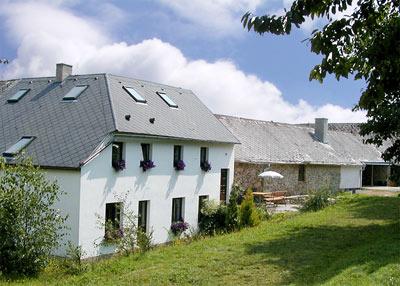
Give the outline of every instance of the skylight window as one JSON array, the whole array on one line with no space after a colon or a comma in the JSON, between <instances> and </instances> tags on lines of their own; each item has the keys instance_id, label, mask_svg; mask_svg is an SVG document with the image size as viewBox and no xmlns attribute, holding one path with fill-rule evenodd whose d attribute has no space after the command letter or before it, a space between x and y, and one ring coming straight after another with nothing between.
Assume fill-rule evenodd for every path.
<instances>
[{"instance_id":1,"label":"skylight window","mask_svg":"<svg viewBox=\"0 0 400 286\"><path fill-rule=\"evenodd\" d=\"M175 108L178 108L178 105L169 97L168 96L165 92L157 92L158 95L166 102L168 106Z\"/></svg>"},{"instance_id":2,"label":"skylight window","mask_svg":"<svg viewBox=\"0 0 400 286\"><path fill-rule=\"evenodd\" d=\"M13 96L8 99L8 101L9 103L13 103L17 102L23 97L31 90L29 89L20 89L20 90L16 92Z\"/></svg>"},{"instance_id":3,"label":"skylight window","mask_svg":"<svg viewBox=\"0 0 400 286\"><path fill-rule=\"evenodd\" d=\"M136 102L144 103L148 102L137 92L136 91L136 90L131 87L125 87L125 86L123 87L124 89Z\"/></svg>"},{"instance_id":4,"label":"skylight window","mask_svg":"<svg viewBox=\"0 0 400 286\"><path fill-rule=\"evenodd\" d=\"M88 86L86 85L79 85L81 86L76 86L71 89L63 98L64 101L71 101L75 100L86 90Z\"/></svg>"},{"instance_id":5,"label":"skylight window","mask_svg":"<svg viewBox=\"0 0 400 286\"><path fill-rule=\"evenodd\" d=\"M19 153L25 148L33 141L34 137L30 137L24 136L17 142L4 152L3 151L3 156L6 157L13 157Z\"/></svg>"}]
</instances>

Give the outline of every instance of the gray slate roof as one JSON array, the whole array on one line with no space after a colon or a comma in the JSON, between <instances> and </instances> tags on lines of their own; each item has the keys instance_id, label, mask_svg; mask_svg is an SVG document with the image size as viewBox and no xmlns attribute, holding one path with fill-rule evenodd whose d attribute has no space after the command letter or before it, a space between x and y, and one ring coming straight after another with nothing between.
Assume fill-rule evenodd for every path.
<instances>
[{"instance_id":1,"label":"gray slate roof","mask_svg":"<svg viewBox=\"0 0 400 286\"><path fill-rule=\"evenodd\" d=\"M321 143L314 135L314 128L299 125L262 121L222 115L217 115L221 122L240 140L241 145L235 145L235 160L239 162L266 163L291 163L295 164L304 163L318 164L341 165L359 165L366 162L383 162L380 151L375 146L363 143L362 137L351 132L335 131L329 128L328 135L328 144ZM344 127L335 126L336 131Z\"/></svg>"},{"instance_id":2,"label":"gray slate roof","mask_svg":"<svg viewBox=\"0 0 400 286\"><path fill-rule=\"evenodd\" d=\"M189 140L196 140L226 143L239 143L236 139L224 126L200 101L190 90L105 74L93 74L89 75L70 75L62 84L55 82L55 77L31 78L0 82L0 154L14 144L23 136L36 136L35 140L28 146L26 151L28 155L32 156L36 164L49 167L79 168L80 163L84 161L109 134L115 132L143 135L150 135ZM78 101L66 102L62 101L63 96L73 87L79 85L86 85L90 86L79 96ZM147 101L147 105L137 104L122 88L123 84L134 87ZM163 90L179 105L178 109L169 108L155 92ZM29 92L17 103L7 103L7 99L20 89L29 88ZM155 118L154 125L149 122L150 116ZM124 117L128 114L132 116L128 122Z\"/></svg>"}]
</instances>

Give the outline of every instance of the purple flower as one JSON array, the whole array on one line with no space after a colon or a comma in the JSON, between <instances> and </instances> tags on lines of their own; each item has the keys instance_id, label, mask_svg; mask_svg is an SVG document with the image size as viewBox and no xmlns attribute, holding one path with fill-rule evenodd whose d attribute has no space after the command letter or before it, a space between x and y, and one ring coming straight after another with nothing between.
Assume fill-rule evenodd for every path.
<instances>
[{"instance_id":1,"label":"purple flower","mask_svg":"<svg viewBox=\"0 0 400 286\"><path fill-rule=\"evenodd\" d=\"M152 168L157 167L153 164L155 163L151 160L142 160L144 161L140 161L140 166L143 170L144 171L145 171Z\"/></svg>"},{"instance_id":2,"label":"purple flower","mask_svg":"<svg viewBox=\"0 0 400 286\"><path fill-rule=\"evenodd\" d=\"M180 234L187 230L189 226L189 224L185 222L181 221L177 222L175 222L171 224L171 231L176 235Z\"/></svg>"},{"instance_id":3,"label":"purple flower","mask_svg":"<svg viewBox=\"0 0 400 286\"><path fill-rule=\"evenodd\" d=\"M118 171L124 170L126 167L125 160L119 160L112 162L112 165L115 170Z\"/></svg>"},{"instance_id":4,"label":"purple flower","mask_svg":"<svg viewBox=\"0 0 400 286\"><path fill-rule=\"evenodd\" d=\"M186 166L183 160L178 160L175 164L175 169L179 171L184 170L185 166Z\"/></svg>"},{"instance_id":5,"label":"purple flower","mask_svg":"<svg viewBox=\"0 0 400 286\"><path fill-rule=\"evenodd\" d=\"M210 171L211 169L211 164L207 161L203 161L205 162L201 162L201 169L206 172Z\"/></svg>"}]
</instances>

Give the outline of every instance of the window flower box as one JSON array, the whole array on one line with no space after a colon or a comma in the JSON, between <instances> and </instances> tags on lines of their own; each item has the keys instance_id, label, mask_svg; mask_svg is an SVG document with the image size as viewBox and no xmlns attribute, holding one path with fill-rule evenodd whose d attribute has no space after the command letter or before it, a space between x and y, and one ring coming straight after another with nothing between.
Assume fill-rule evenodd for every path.
<instances>
[{"instance_id":1,"label":"window flower box","mask_svg":"<svg viewBox=\"0 0 400 286\"><path fill-rule=\"evenodd\" d=\"M205 161L201 163L201 169L205 172L207 172L211 170L211 164L207 161Z\"/></svg>"},{"instance_id":2,"label":"window flower box","mask_svg":"<svg viewBox=\"0 0 400 286\"><path fill-rule=\"evenodd\" d=\"M125 160L116 160L118 161L114 161L112 164L113 168L117 171L121 171L125 169L126 167L126 165Z\"/></svg>"},{"instance_id":3,"label":"window flower box","mask_svg":"<svg viewBox=\"0 0 400 286\"><path fill-rule=\"evenodd\" d=\"M185 164L183 160L178 160L175 165L175 169L178 171L180 171L184 170L186 165Z\"/></svg>"},{"instance_id":4,"label":"window flower box","mask_svg":"<svg viewBox=\"0 0 400 286\"><path fill-rule=\"evenodd\" d=\"M171 231L174 235L178 236L182 234L184 232L189 228L189 224L188 223L183 221L178 221L180 222L175 222L171 224Z\"/></svg>"},{"instance_id":5,"label":"window flower box","mask_svg":"<svg viewBox=\"0 0 400 286\"><path fill-rule=\"evenodd\" d=\"M156 167L156 166L152 160L144 160L140 161L140 166L143 170L145 173L145 171L153 168Z\"/></svg>"}]
</instances>

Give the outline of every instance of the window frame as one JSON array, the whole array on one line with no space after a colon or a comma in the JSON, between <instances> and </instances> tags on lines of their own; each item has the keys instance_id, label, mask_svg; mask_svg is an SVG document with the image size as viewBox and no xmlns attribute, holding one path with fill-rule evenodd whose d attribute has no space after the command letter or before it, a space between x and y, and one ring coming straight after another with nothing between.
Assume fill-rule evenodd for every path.
<instances>
[{"instance_id":1,"label":"window frame","mask_svg":"<svg viewBox=\"0 0 400 286\"><path fill-rule=\"evenodd\" d=\"M201 213L201 209L204 204L204 202L209 200L209 195L200 195L198 198L198 224L201 220L203 215Z\"/></svg>"},{"instance_id":2,"label":"window frame","mask_svg":"<svg viewBox=\"0 0 400 286\"><path fill-rule=\"evenodd\" d=\"M112 231L116 231L122 228L122 222L123 224L122 217L122 213L123 203L121 202L111 202L105 204L105 217L104 221L106 226L105 229L105 236L107 232L107 225L108 221L111 221L112 227ZM111 215L111 220L109 217L110 213ZM112 211L114 213L112 216Z\"/></svg>"},{"instance_id":3,"label":"window frame","mask_svg":"<svg viewBox=\"0 0 400 286\"><path fill-rule=\"evenodd\" d=\"M176 102L174 101L168 96L166 92L156 91L158 92L156 92L163 101L171 108L177 108L179 107L178 104L174 103Z\"/></svg>"},{"instance_id":4,"label":"window frame","mask_svg":"<svg viewBox=\"0 0 400 286\"><path fill-rule=\"evenodd\" d=\"M172 208L171 223L182 222L184 221L184 213L185 203L185 199L184 197L180 197L178 198L173 198L172 201Z\"/></svg>"},{"instance_id":5,"label":"window frame","mask_svg":"<svg viewBox=\"0 0 400 286\"><path fill-rule=\"evenodd\" d=\"M148 161L152 160L152 145L149 143L141 143L142 156L143 160L144 161Z\"/></svg>"},{"instance_id":6,"label":"window frame","mask_svg":"<svg viewBox=\"0 0 400 286\"><path fill-rule=\"evenodd\" d=\"M136 91L136 89L130 86L123 86L123 88L128 95L129 95L134 99L136 103L140 103L145 104L147 103L147 101L141 94ZM135 93L133 93L129 90L131 90Z\"/></svg>"},{"instance_id":7,"label":"window frame","mask_svg":"<svg viewBox=\"0 0 400 286\"><path fill-rule=\"evenodd\" d=\"M203 164L201 163L208 162L209 158L209 148L207 147L200 147L200 166Z\"/></svg>"},{"instance_id":8,"label":"window frame","mask_svg":"<svg viewBox=\"0 0 400 286\"><path fill-rule=\"evenodd\" d=\"M298 171L298 181L301 182L305 182L306 180L306 165L304 164L299 164Z\"/></svg>"},{"instance_id":9,"label":"window frame","mask_svg":"<svg viewBox=\"0 0 400 286\"><path fill-rule=\"evenodd\" d=\"M119 161L124 160L124 143L122 142L112 142L112 146L111 163L114 168L114 164L118 162ZM118 146L119 148L118 154L114 156L114 146ZM114 157L116 156L116 158Z\"/></svg>"},{"instance_id":10,"label":"window frame","mask_svg":"<svg viewBox=\"0 0 400 286\"><path fill-rule=\"evenodd\" d=\"M173 167L176 167L179 160L183 160L183 146L181 145L174 145L173 148ZM175 151L178 149L179 149L179 151ZM175 155L178 154L178 156Z\"/></svg>"},{"instance_id":11,"label":"window frame","mask_svg":"<svg viewBox=\"0 0 400 286\"><path fill-rule=\"evenodd\" d=\"M138 202L138 223L137 225L138 229L142 229L142 231L146 233L148 232L149 222L150 203L150 201L148 200L142 200ZM146 214L145 215L144 221L143 223L142 217L142 213ZM142 207L140 207L144 205L144 210L142 210Z\"/></svg>"},{"instance_id":12,"label":"window frame","mask_svg":"<svg viewBox=\"0 0 400 286\"><path fill-rule=\"evenodd\" d=\"M15 103L19 102L22 98L26 96L26 94L32 89L26 88L21 88L9 98L8 98L7 102L10 103Z\"/></svg>"},{"instance_id":13,"label":"window frame","mask_svg":"<svg viewBox=\"0 0 400 286\"><path fill-rule=\"evenodd\" d=\"M23 136L16 142L5 151L2 153L3 157L8 157L6 158L14 157L20 153L25 149L29 146L28 145L32 143L32 141L37 137L31 136ZM23 140L28 140L24 142L26 143L21 144L22 139Z\"/></svg>"},{"instance_id":14,"label":"window frame","mask_svg":"<svg viewBox=\"0 0 400 286\"><path fill-rule=\"evenodd\" d=\"M82 94L84 92L88 89L89 85L77 85L73 87L68 91L68 93L63 96L62 101L65 102L72 102L77 100ZM77 95L73 96L69 95L75 88L83 88Z\"/></svg>"}]
</instances>

